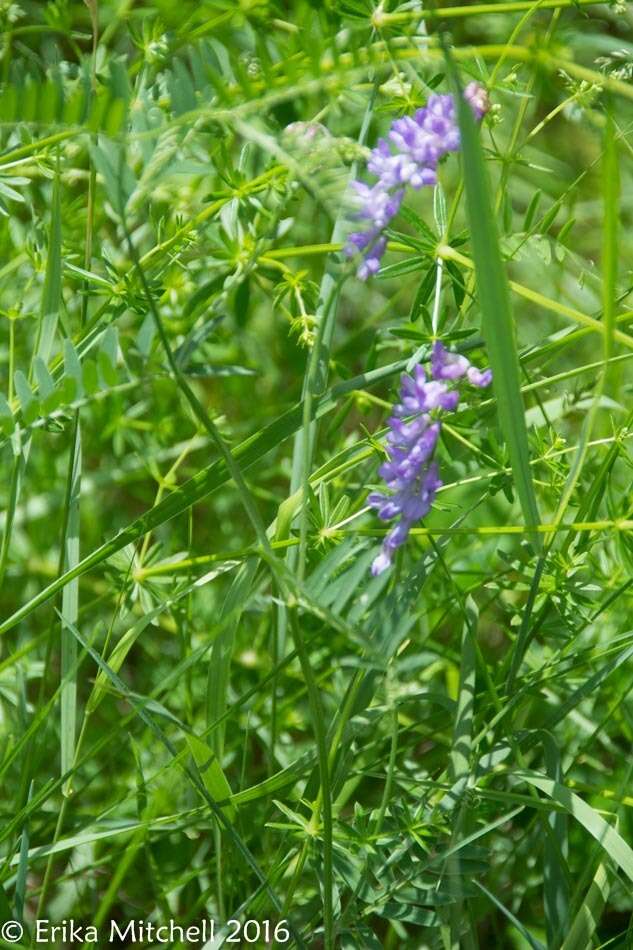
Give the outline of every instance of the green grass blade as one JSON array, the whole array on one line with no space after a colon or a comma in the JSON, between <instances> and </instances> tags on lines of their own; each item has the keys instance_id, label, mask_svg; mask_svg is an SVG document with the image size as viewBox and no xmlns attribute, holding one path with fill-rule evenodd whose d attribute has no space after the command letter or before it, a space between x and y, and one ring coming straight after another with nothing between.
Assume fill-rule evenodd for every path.
<instances>
[{"instance_id":1,"label":"green grass blade","mask_svg":"<svg viewBox=\"0 0 633 950\"><path fill-rule=\"evenodd\" d=\"M519 932L531 950L545 950L543 944L534 937L529 932L516 917L501 901L479 881L474 880L473 883L514 926Z\"/></svg>"},{"instance_id":2,"label":"green grass blade","mask_svg":"<svg viewBox=\"0 0 633 950\"><path fill-rule=\"evenodd\" d=\"M468 598L465 605L467 618L464 624L462 642L459 690L451 749L449 759L449 772L451 780L457 788L453 787L451 794L457 794L464 789L469 775L472 750L472 734L476 680L476 651L475 646L478 622L478 610L473 598Z\"/></svg>"},{"instance_id":3,"label":"green grass blade","mask_svg":"<svg viewBox=\"0 0 633 950\"><path fill-rule=\"evenodd\" d=\"M555 938L566 931L569 912L569 898L567 856L568 852L567 815L557 811L553 811L543 819L545 836L543 859L543 902L548 940L548 946L556 946ZM560 751L553 737L546 732L543 737L545 766L549 776L554 780L560 782L563 777Z\"/></svg>"},{"instance_id":4,"label":"green grass blade","mask_svg":"<svg viewBox=\"0 0 633 950\"><path fill-rule=\"evenodd\" d=\"M214 641L210 658L207 681L207 726L220 719L220 723L211 734L212 752L206 757L215 756L215 769L222 772L226 723L222 718L229 706L229 694L230 674L236 635L243 609L248 601L258 564L257 558L249 558L240 568L230 587L222 606L221 620L231 615L232 620ZM224 853L221 827L216 824L213 828L216 857L216 883L218 907L224 913ZM215 794L208 783L210 775L205 772L202 778L211 794ZM200 765L199 756L193 758Z\"/></svg>"},{"instance_id":5,"label":"green grass blade","mask_svg":"<svg viewBox=\"0 0 633 950\"><path fill-rule=\"evenodd\" d=\"M13 523L19 499L29 443L23 444L21 434L19 430L12 436L11 443L13 458L9 488L9 495L5 515L5 521L0 550L0 589L3 585L7 567L11 542Z\"/></svg>"},{"instance_id":6,"label":"green grass blade","mask_svg":"<svg viewBox=\"0 0 633 950\"><path fill-rule=\"evenodd\" d=\"M26 893L29 862L28 858L29 848L29 833L28 822L25 821L22 831L20 842L19 859L16 881L14 905L15 909L15 915L18 920L22 922ZM31 783L28 795L28 802L31 799L33 790L33 783Z\"/></svg>"},{"instance_id":7,"label":"green grass blade","mask_svg":"<svg viewBox=\"0 0 633 950\"><path fill-rule=\"evenodd\" d=\"M459 841L463 834L463 828L468 819L468 808L466 795L473 751L473 729L476 686L476 664L477 660L476 641L479 619L477 605L472 597L467 597L464 604L465 616L462 638L459 686L451 746L448 762L448 772L452 787L441 803L444 808L451 808L452 842ZM459 851L448 858L446 868L448 873L453 876L458 896L446 914L446 929L452 950L457 950L461 945L468 950L476 946L471 924L465 911L462 881L462 872ZM469 923L465 931L465 921Z\"/></svg>"},{"instance_id":8,"label":"green grass blade","mask_svg":"<svg viewBox=\"0 0 633 950\"><path fill-rule=\"evenodd\" d=\"M604 909L610 890L610 885L605 860L598 867L585 898L574 919L561 946L561 950L576 950L581 947L589 947L593 946L594 935Z\"/></svg>"},{"instance_id":9,"label":"green grass blade","mask_svg":"<svg viewBox=\"0 0 633 950\"><path fill-rule=\"evenodd\" d=\"M228 802L229 804L220 806L224 814L232 821L235 817L235 807L230 802L232 794L231 788L218 757L207 744L194 735L189 735L186 740L197 770L207 790L216 802Z\"/></svg>"},{"instance_id":10,"label":"green grass blade","mask_svg":"<svg viewBox=\"0 0 633 950\"><path fill-rule=\"evenodd\" d=\"M77 644L69 626L78 623L79 599L79 578L75 577L63 588L62 601L61 647L61 678L62 686L60 702L61 726L60 732L61 752L61 775L71 771L74 762L77 725ZM80 507L82 454L81 445L81 432L78 413L75 418L74 435L71 445L66 502L66 513L64 539L64 564L66 571L75 571L80 561ZM70 780L64 787L64 794L71 794Z\"/></svg>"},{"instance_id":11,"label":"green grass blade","mask_svg":"<svg viewBox=\"0 0 633 950\"><path fill-rule=\"evenodd\" d=\"M56 332L62 295L62 237L59 174L58 170L53 186L47 262L40 309L40 321L36 354L46 364L50 358Z\"/></svg>"},{"instance_id":12,"label":"green grass blade","mask_svg":"<svg viewBox=\"0 0 633 950\"><path fill-rule=\"evenodd\" d=\"M493 385L497 400L499 423L506 441L516 488L526 525L530 526L538 524L540 520L530 467L530 460L524 407L520 389L520 373L514 322L512 313L508 281L502 259L489 181L482 148L474 119L469 106L463 98L455 67L449 59L449 67L458 90L456 97L458 117L462 142L465 187L478 295L482 316L482 326L493 374ZM535 538L535 544L540 545L540 541Z\"/></svg>"},{"instance_id":13,"label":"green grass blade","mask_svg":"<svg viewBox=\"0 0 633 950\"><path fill-rule=\"evenodd\" d=\"M248 602L258 563L257 558L249 558L240 568L232 583L228 593L223 603L220 618L221 622L230 616L231 622L214 641L209 664L207 691L207 726L222 718L227 708L228 690L235 635L244 607ZM212 748L222 762L224 750L224 737L226 725L223 721L213 733Z\"/></svg>"},{"instance_id":14,"label":"green grass blade","mask_svg":"<svg viewBox=\"0 0 633 950\"><path fill-rule=\"evenodd\" d=\"M522 772L517 771L512 774L543 792L575 818L597 841L628 878L633 882L633 850L620 834L599 815L596 810L562 784L539 774L526 771Z\"/></svg>"},{"instance_id":15,"label":"green grass blade","mask_svg":"<svg viewBox=\"0 0 633 950\"><path fill-rule=\"evenodd\" d=\"M603 316L605 331L603 336L605 373L608 369L608 362L613 352L614 336L616 325L616 311L618 264L619 213L620 193L620 176L614 122L612 112L608 110L604 136L604 154L602 175L603 189L603 277L602 282Z\"/></svg>"}]
</instances>

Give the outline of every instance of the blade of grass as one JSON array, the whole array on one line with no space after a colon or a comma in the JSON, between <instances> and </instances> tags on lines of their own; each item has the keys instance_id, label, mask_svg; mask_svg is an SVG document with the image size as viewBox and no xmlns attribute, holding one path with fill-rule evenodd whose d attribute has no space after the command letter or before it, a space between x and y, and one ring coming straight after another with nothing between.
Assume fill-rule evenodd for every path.
<instances>
[{"instance_id":1,"label":"blade of grass","mask_svg":"<svg viewBox=\"0 0 633 950\"><path fill-rule=\"evenodd\" d=\"M629 879L633 882L633 850L620 834L599 815L596 810L568 788L562 784L539 774L526 771L518 771L511 773L514 777L520 779L540 790L571 814L599 844Z\"/></svg>"},{"instance_id":2,"label":"blade of grass","mask_svg":"<svg viewBox=\"0 0 633 950\"><path fill-rule=\"evenodd\" d=\"M468 597L464 605L466 616L463 628L459 686L451 746L447 765L452 788L446 797L452 804L452 826L451 843L457 843L463 835L463 825L468 819L469 810L465 798L471 768L474 712L476 688L476 641L479 619L478 607L472 597ZM447 861L447 872L455 877L457 898L446 914L446 927L448 931L451 950L457 950L461 945L467 950L476 946L471 926L464 930L464 921L469 920L462 892L462 872L459 852L455 852Z\"/></svg>"},{"instance_id":3,"label":"blade of grass","mask_svg":"<svg viewBox=\"0 0 633 950\"><path fill-rule=\"evenodd\" d=\"M258 563L257 558L249 558L240 568L222 605L221 620L228 615L233 615L233 620L214 642L209 663L207 686L207 726L219 720L220 723L211 735L212 748L221 767L224 755L224 744L226 723L222 718L228 707L228 695L231 665L234 647L236 631L254 579ZM216 855L216 884L219 915L224 917L224 883L222 838L221 827L216 824L213 829Z\"/></svg>"},{"instance_id":4,"label":"blade of grass","mask_svg":"<svg viewBox=\"0 0 633 950\"><path fill-rule=\"evenodd\" d=\"M79 599L79 578L75 577L63 588L62 599L61 656L61 675L62 689L60 703L61 726L60 731L61 754L60 759L61 774L65 774L71 769L74 760L77 725L77 648L76 641L67 624L78 623ZM80 561L80 544L79 540L81 479L81 433L79 419L76 414L73 429L65 506L64 557L63 563L66 571L75 571ZM72 791L70 779L63 788L64 795L70 795Z\"/></svg>"},{"instance_id":5,"label":"blade of grass","mask_svg":"<svg viewBox=\"0 0 633 950\"><path fill-rule=\"evenodd\" d=\"M610 885L607 870L607 864L606 860L599 864L586 896L573 921L561 946L561 950L576 950L580 947L592 947L596 930L604 909L610 890Z\"/></svg>"},{"instance_id":6,"label":"blade of grass","mask_svg":"<svg viewBox=\"0 0 633 950\"><path fill-rule=\"evenodd\" d=\"M513 475L525 522L528 527L538 524L540 519L530 470L528 441L523 401L521 396L520 373L508 282L502 260L488 177L483 152L472 113L463 96L459 76L447 50L445 50L448 65L456 92L457 109L463 152L463 170L477 287L482 314L482 326L491 364L500 426L506 441ZM539 548L541 542L535 537L534 544Z\"/></svg>"},{"instance_id":7,"label":"blade of grass","mask_svg":"<svg viewBox=\"0 0 633 950\"><path fill-rule=\"evenodd\" d=\"M29 852L29 834L28 821L25 820L21 835L20 844L18 869L16 879L14 905L15 911L15 915L18 921L22 922L26 891L27 877L29 862L28 858ZM33 791L33 783L31 783L27 798L27 804L31 800Z\"/></svg>"},{"instance_id":8,"label":"blade of grass","mask_svg":"<svg viewBox=\"0 0 633 950\"><path fill-rule=\"evenodd\" d=\"M543 902L548 942L548 946L556 946L556 936L566 932L569 913L569 898L567 858L568 850L567 825L567 816L561 812L553 811L543 819L545 835L543 859ZM545 766L549 776L554 780L560 782L563 777L560 751L553 737L546 733L543 738Z\"/></svg>"},{"instance_id":9,"label":"blade of grass","mask_svg":"<svg viewBox=\"0 0 633 950\"><path fill-rule=\"evenodd\" d=\"M475 645L478 623L478 609L472 598L467 598L465 605L466 613L466 620L463 627L459 689L448 769L453 786L451 795L459 795L465 788L470 770L472 750L472 734L476 678L476 652Z\"/></svg>"},{"instance_id":10,"label":"blade of grass","mask_svg":"<svg viewBox=\"0 0 633 950\"><path fill-rule=\"evenodd\" d=\"M62 255L61 251L62 233L61 223L60 174L58 165L54 182L51 206L51 216L48 240L48 254L40 310L37 341L35 349L36 354L47 364L50 358L57 327L62 295Z\"/></svg>"},{"instance_id":11,"label":"blade of grass","mask_svg":"<svg viewBox=\"0 0 633 950\"><path fill-rule=\"evenodd\" d=\"M529 932L524 926L508 908L491 892L482 884L478 880L473 880L473 884L483 893L514 926L530 947L534 950L545 950L544 945L529 933Z\"/></svg>"}]
</instances>

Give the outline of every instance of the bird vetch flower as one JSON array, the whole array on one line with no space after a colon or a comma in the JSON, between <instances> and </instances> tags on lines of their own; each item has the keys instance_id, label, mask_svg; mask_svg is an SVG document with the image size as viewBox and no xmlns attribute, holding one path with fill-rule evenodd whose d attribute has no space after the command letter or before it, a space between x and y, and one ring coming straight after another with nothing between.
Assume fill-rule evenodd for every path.
<instances>
[{"instance_id":1,"label":"bird vetch flower","mask_svg":"<svg viewBox=\"0 0 633 950\"><path fill-rule=\"evenodd\" d=\"M360 253L362 257L357 269L357 276L364 281L377 272L386 247L386 241L383 232L400 209L407 186L415 190L437 184L437 165L444 156L460 149L460 136L456 116L455 103L452 95L431 94L425 107L417 110L413 116L403 116L392 123L387 138L380 139L370 155L367 165L368 171L378 179L373 185L358 180L352 183L356 208L354 214L356 220L366 222L367 226L349 234L344 250L346 256L355 257ZM478 121L490 108L486 90L475 81L466 86L463 94Z\"/></svg>"},{"instance_id":2,"label":"bird vetch flower","mask_svg":"<svg viewBox=\"0 0 633 950\"><path fill-rule=\"evenodd\" d=\"M441 431L442 413L456 411L460 396L458 388L451 388L449 384L465 378L474 386L484 388L490 384L493 375L489 369L482 371L472 365L465 356L448 351L440 341L435 341L432 351L430 379L422 365L417 365L411 375L403 374L401 378L400 401L394 406L386 441L388 460L378 469L388 491L371 493L368 497L368 504L377 511L379 518L384 521L399 520L385 537L381 551L372 563L372 574L379 575L391 565L393 554L406 540L412 526L429 512L438 490L442 484L434 455Z\"/></svg>"}]
</instances>

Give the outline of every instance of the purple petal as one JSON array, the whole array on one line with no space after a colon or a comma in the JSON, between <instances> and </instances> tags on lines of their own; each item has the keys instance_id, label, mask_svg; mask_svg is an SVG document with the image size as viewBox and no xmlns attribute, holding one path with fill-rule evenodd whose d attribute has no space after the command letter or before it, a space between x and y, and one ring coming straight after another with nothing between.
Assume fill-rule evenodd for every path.
<instances>
[{"instance_id":1,"label":"purple petal","mask_svg":"<svg viewBox=\"0 0 633 950\"><path fill-rule=\"evenodd\" d=\"M440 380L445 379L452 380L460 378L465 375L468 370L470 363L466 357L462 355L451 353L447 350L440 341L436 341L433 347L431 361L432 375L435 380Z\"/></svg>"},{"instance_id":2,"label":"purple petal","mask_svg":"<svg viewBox=\"0 0 633 950\"><path fill-rule=\"evenodd\" d=\"M410 525L408 522L403 520L394 526L388 533L385 538L383 547L387 551L394 551L405 543L409 533Z\"/></svg>"},{"instance_id":3,"label":"purple petal","mask_svg":"<svg viewBox=\"0 0 633 950\"><path fill-rule=\"evenodd\" d=\"M392 562L389 553L383 550L374 560L371 567L371 572L373 576L378 576L390 567Z\"/></svg>"},{"instance_id":4,"label":"purple petal","mask_svg":"<svg viewBox=\"0 0 633 950\"><path fill-rule=\"evenodd\" d=\"M486 388L492 381L492 370L488 369L481 371L472 365L467 372L467 376L470 383L475 386L481 388Z\"/></svg>"}]
</instances>

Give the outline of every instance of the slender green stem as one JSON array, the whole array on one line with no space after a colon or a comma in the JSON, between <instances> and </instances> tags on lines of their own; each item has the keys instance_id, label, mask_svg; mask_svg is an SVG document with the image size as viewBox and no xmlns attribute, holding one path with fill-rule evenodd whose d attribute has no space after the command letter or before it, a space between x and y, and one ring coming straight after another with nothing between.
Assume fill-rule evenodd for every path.
<instances>
[{"instance_id":1,"label":"slender green stem","mask_svg":"<svg viewBox=\"0 0 633 950\"><path fill-rule=\"evenodd\" d=\"M374 15L374 22L378 27L401 25L418 22L427 19L453 19L467 17L475 17L488 14L500 15L528 11L536 5L541 9L559 9L611 2L608 0L542 0L537 4L532 0L507 0L507 2L477 3L460 6L422 9L408 12L380 13Z\"/></svg>"},{"instance_id":2,"label":"slender green stem","mask_svg":"<svg viewBox=\"0 0 633 950\"><path fill-rule=\"evenodd\" d=\"M323 364L322 346L325 330L328 324L330 309L338 298L339 284L334 284L331 288L330 295L325 304L322 316L318 324L316 338L311 351L303 403L302 438L303 467L302 472L303 501L300 522L300 537L298 567L298 577L301 582L305 572L310 506L310 475L314 445L314 441L311 437L312 415L314 398L321 393L322 385L326 384L324 376L327 371ZM327 348L325 358L327 361Z\"/></svg>"},{"instance_id":3,"label":"slender green stem","mask_svg":"<svg viewBox=\"0 0 633 950\"><path fill-rule=\"evenodd\" d=\"M398 726L398 711L397 704L394 700L392 704L390 720L390 749L382 798L380 804L373 830L373 834L377 836L380 834L385 815L391 798L393 788L395 773L397 756L399 727Z\"/></svg>"},{"instance_id":4,"label":"slender green stem","mask_svg":"<svg viewBox=\"0 0 633 950\"><path fill-rule=\"evenodd\" d=\"M289 612L290 625L297 653L306 685L316 741L320 781L320 792L323 823L323 880L324 944L325 950L333 950L334 943L333 896L333 825L330 774L324 714L318 687L315 679L297 611L293 608ZM313 821L318 820L318 809L314 808Z\"/></svg>"},{"instance_id":5,"label":"slender green stem","mask_svg":"<svg viewBox=\"0 0 633 950\"><path fill-rule=\"evenodd\" d=\"M39 896L36 917L41 919L46 917L45 907L51 883L54 861L54 855L50 854L47 862ZM59 839L63 828L67 808L69 800L66 796L62 796L57 819L53 836L53 844Z\"/></svg>"},{"instance_id":6,"label":"slender green stem","mask_svg":"<svg viewBox=\"0 0 633 950\"><path fill-rule=\"evenodd\" d=\"M453 528L440 526L434 527L414 527L409 531L412 536L442 535L459 536L477 535L486 536L523 534L533 530L541 534L548 535L557 531L568 531L585 532L602 531L629 532L633 531L633 520L624 519L618 520L606 520L586 522L575 522L568 524L544 523L528 528L522 524L512 525L491 525ZM332 528L333 536L341 537L350 534L372 537L381 537L385 534L387 529L356 529L352 531L348 531Z\"/></svg>"}]
</instances>

